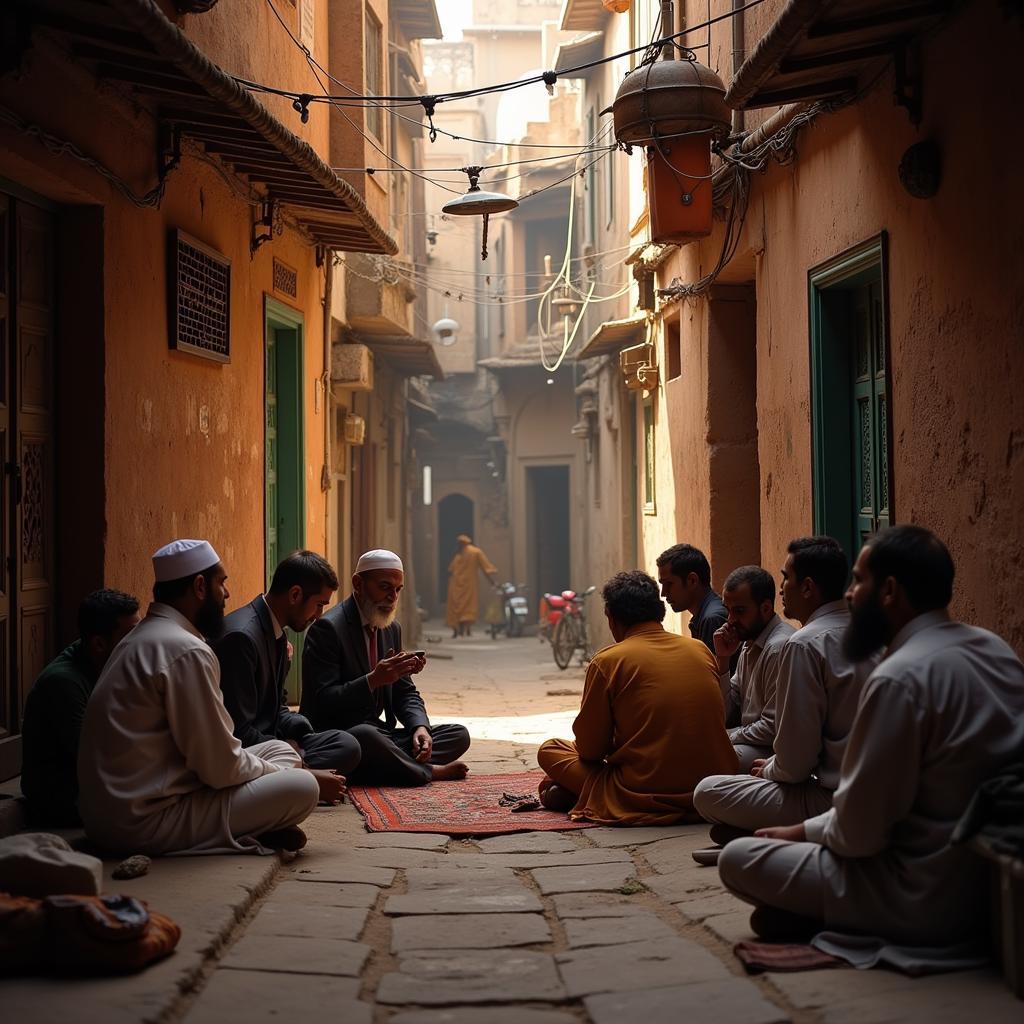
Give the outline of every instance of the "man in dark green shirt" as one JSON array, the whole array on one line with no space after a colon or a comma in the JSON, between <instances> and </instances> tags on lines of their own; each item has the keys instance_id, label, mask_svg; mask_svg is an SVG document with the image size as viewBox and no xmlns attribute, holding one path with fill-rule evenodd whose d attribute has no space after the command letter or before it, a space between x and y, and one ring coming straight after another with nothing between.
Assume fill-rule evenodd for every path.
<instances>
[{"instance_id":1,"label":"man in dark green shirt","mask_svg":"<svg viewBox=\"0 0 1024 1024\"><path fill-rule=\"evenodd\" d=\"M77 808L78 785L76 769L80 731L89 697L110 654L119 641L139 622L139 603L136 598L116 590L100 589L88 595L79 608L78 620L80 637L50 662L38 677L27 697L22 726L23 755L21 789L28 802L30 820L33 825L72 826L79 823Z\"/></svg>"}]
</instances>

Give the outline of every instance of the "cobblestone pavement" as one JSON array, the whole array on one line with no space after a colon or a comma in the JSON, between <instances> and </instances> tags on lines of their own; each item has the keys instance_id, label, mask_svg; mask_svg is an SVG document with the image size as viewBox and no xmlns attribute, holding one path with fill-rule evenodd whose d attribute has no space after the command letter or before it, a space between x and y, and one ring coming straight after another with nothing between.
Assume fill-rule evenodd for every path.
<instances>
[{"instance_id":1,"label":"cobblestone pavement","mask_svg":"<svg viewBox=\"0 0 1024 1024\"><path fill-rule=\"evenodd\" d=\"M733 943L749 935L749 909L721 889L715 869L697 867L689 851L708 843L706 827L607 829L519 834L472 841L433 835L365 832L357 811L348 806L319 809L308 824L309 846L287 863L247 856L158 860L147 878L115 886L136 893L182 922L185 934L177 955L134 978L68 982L18 981L0 985L0 1003L15 1021L186 1021L190 1024L285 1022L329 1018L357 1024L569 1024L574 1021L770 1024L781 1021L874 1024L884 1022L1020 1021L1023 1011L993 971L977 971L916 980L888 971L833 970L747 977L730 951ZM532 769L536 744L549 735L568 735L583 677L579 667L559 673L537 640L474 639L428 643L435 655L420 680L433 721L466 721L475 737L468 761L475 773Z\"/></svg>"}]
</instances>

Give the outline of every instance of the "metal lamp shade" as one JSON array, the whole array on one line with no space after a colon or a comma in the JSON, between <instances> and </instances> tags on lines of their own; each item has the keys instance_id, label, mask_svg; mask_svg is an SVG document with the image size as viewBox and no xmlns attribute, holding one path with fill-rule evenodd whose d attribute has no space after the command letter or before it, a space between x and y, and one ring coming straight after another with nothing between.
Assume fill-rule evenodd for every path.
<instances>
[{"instance_id":1,"label":"metal lamp shade","mask_svg":"<svg viewBox=\"0 0 1024 1024\"><path fill-rule=\"evenodd\" d=\"M477 186L472 186L464 195L445 204L442 209L444 214L463 216L481 216L507 212L519 207L518 201L504 194L482 190Z\"/></svg>"}]
</instances>

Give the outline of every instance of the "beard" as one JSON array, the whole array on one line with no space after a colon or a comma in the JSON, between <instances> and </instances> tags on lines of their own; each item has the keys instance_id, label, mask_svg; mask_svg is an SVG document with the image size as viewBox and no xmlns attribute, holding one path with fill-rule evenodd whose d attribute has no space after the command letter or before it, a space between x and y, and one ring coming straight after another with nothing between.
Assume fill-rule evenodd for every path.
<instances>
[{"instance_id":1,"label":"beard","mask_svg":"<svg viewBox=\"0 0 1024 1024\"><path fill-rule=\"evenodd\" d=\"M217 639L223 632L225 613L224 601L219 602L209 593L198 611L196 617L195 625L199 632L208 640Z\"/></svg>"},{"instance_id":2,"label":"beard","mask_svg":"<svg viewBox=\"0 0 1024 1024\"><path fill-rule=\"evenodd\" d=\"M397 615L397 604L390 608L375 604L361 596L357 595L356 600L359 608L368 625L377 628L384 628L390 626L394 621Z\"/></svg>"},{"instance_id":3,"label":"beard","mask_svg":"<svg viewBox=\"0 0 1024 1024\"><path fill-rule=\"evenodd\" d=\"M878 599L874 595L858 608L851 608L851 617L843 636L842 644L845 657L854 662L865 661L891 640L888 621Z\"/></svg>"}]
</instances>

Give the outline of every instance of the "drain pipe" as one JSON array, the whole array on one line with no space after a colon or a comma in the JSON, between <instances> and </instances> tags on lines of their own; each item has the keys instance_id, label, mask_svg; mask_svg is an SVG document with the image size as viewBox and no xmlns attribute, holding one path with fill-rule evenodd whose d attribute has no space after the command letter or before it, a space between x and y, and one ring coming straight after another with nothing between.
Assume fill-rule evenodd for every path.
<instances>
[{"instance_id":1,"label":"drain pipe","mask_svg":"<svg viewBox=\"0 0 1024 1024\"><path fill-rule=\"evenodd\" d=\"M745 59L745 21L744 0L732 0L732 16L731 20L732 40L732 82L736 80L737 74ZM745 110L737 109L732 111L732 119L731 132L734 137L742 133L745 125Z\"/></svg>"},{"instance_id":2,"label":"drain pipe","mask_svg":"<svg viewBox=\"0 0 1024 1024\"><path fill-rule=\"evenodd\" d=\"M332 355L332 306L335 265L335 252L328 248L324 252L325 279L324 283L323 316L323 372L321 380L321 400L324 419L324 460L321 476L321 489L325 496L325 525L330 522L330 501L332 458L332 437L333 417L331 383Z\"/></svg>"}]
</instances>

